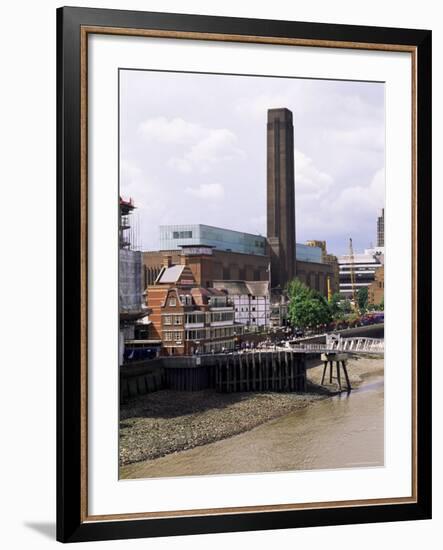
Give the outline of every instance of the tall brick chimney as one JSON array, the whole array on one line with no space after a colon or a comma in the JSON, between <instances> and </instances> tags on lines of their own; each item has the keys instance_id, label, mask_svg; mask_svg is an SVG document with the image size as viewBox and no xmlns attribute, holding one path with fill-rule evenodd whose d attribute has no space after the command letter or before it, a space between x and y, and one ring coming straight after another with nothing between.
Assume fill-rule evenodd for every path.
<instances>
[{"instance_id":1,"label":"tall brick chimney","mask_svg":"<svg viewBox=\"0 0 443 550\"><path fill-rule=\"evenodd\" d=\"M288 281L292 279L296 273L295 210L294 167L294 143L293 116L291 111L285 108L268 109L267 134L267 237L271 262L271 287L283 289Z\"/></svg>"}]
</instances>

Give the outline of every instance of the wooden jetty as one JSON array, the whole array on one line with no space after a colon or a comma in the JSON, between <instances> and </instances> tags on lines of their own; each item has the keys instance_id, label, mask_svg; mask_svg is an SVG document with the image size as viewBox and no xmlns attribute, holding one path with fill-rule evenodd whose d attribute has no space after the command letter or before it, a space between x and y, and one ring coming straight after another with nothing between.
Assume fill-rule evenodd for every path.
<instances>
[{"instance_id":1,"label":"wooden jetty","mask_svg":"<svg viewBox=\"0 0 443 550\"><path fill-rule=\"evenodd\" d=\"M293 392L302 392L306 390L306 354L284 349L271 351L267 350L238 352L238 353L158 358L129 365L120 368L120 394L123 401L161 389L169 389L177 391L198 391L211 388L221 392L250 392L254 391Z\"/></svg>"},{"instance_id":2,"label":"wooden jetty","mask_svg":"<svg viewBox=\"0 0 443 550\"><path fill-rule=\"evenodd\" d=\"M265 391L282 392L301 392L306 391L306 368L305 355L290 351L252 351L244 353L236 353L225 356L219 356L216 366L215 375L215 387L218 392L243 392L256 391L261 392Z\"/></svg>"},{"instance_id":3,"label":"wooden jetty","mask_svg":"<svg viewBox=\"0 0 443 550\"><path fill-rule=\"evenodd\" d=\"M165 368L165 387L172 390L179 391L198 391L209 388L213 388L215 385L215 369L211 367L211 365L194 362L195 363L189 365L175 366L174 367L171 361Z\"/></svg>"}]
</instances>

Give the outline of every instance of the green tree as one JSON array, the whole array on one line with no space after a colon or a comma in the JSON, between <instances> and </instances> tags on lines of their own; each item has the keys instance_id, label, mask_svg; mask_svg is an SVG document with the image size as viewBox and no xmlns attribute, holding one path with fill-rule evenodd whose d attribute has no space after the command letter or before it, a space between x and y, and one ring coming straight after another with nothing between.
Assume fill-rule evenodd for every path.
<instances>
[{"instance_id":1,"label":"green tree","mask_svg":"<svg viewBox=\"0 0 443 550\"><path fill-rule=\"evenodd\" d=\"M351 313L352 309L352 305L350 300L348 299L344 299L340 304L340 308L343 314L346 314L344 315Z\"/></svg>"},{"instance_id":2,"label":"green tree","mask_svg":"<svg viewBox=\"0 0 443 550\"><path fill-rule=\"evenodd\" d=\"M299 280L294 278L289 284L287 290L289 298L288 314L291 325L302 328L312 328L330 322L331 318L331 314L329 305L326 299L319 293L310 289Z\"/></svg>"},{"instance_id":3,"label":"green tree","mask_svg":"<svg viewBox=\"0 0 443 550\"><path fill-rule=\"evenodd\" d=\"M288 283L287 291L290 298L295 297L302 299L306 299L310 297L313 293L311 289L310 289L302 282L299 279L295 278Z\"/></svg>"},{"instance_id":4,"label":"green tree","mask_svg":"<svg viewBox=\"0 0 443 550\"><path fill-rule=\"evenodd\" d=\"M340 308L340 303L342 299L340 294L338 293L334 293L331 298L330 303L329 301L329 306L332 318L334 319L338 319L343 317L343 313L341 307Z\"/></svg>"},{"instance_id":5,"label":"green tree","mask_svg":"<svg viewBox=\"0 0 443 550\"><path fill-rule=\"evenodd\" d=\"M362 313L366 311L367 310L368 300L368 291L367 287L363 287L358 290L357 295L357 302L359 310Z\"/></svg>"}]
</instances>

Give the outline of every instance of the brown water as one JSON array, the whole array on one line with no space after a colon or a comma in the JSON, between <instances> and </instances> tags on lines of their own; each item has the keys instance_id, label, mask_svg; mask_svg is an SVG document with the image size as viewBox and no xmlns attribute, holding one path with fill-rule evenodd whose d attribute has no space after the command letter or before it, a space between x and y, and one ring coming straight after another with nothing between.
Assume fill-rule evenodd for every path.
<instances>
[{"instance_id":1,"label":"brown water","mask_svg":"<svg viewBox=\"0 0 443 550\"><path fill-rule=\"evenodd\" d=\"M312 404L306 408L271 421L252 430L227 439L157 459L134 464L124 468L123 477L130 478L241 473L384 466L384 390L383 377L374 377L368 379L360 389Z\"/></svg>"}]
</instances>

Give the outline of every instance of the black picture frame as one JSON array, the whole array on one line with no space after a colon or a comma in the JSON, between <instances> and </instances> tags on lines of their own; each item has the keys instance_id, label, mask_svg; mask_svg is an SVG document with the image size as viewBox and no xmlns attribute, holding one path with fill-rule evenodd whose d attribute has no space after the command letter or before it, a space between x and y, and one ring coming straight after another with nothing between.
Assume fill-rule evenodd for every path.
<instances>
[{"instance_id":1,"label":"black picture frame","mask_svg":"<svg viewBox=\"0 0 443 550\"><path fill-rule=\"evenodd\" d=\"M84 8L64 7L57 11L57 328L57 540L67 542L224 532L427 519L431 516L431 30L421 30L221 17ZM85 481L82 465L86 451L81 427L86 381L80 368L85 335L81 310L85 294L84 266L82 256L82 210L85 198L81 188L82 127L81 108L81 27L134 29L278 38L323 41L331 46L336 42L409 46L416 51L416 241L415 254L416 276L416 314L414 330L417 366L415 385L416 395L416 502L401 502L322 507L309 509L286 509L244 513L236 512L168 517L154 517L147 519L96 519L89 521L82 510L84 495L81 488Z\"/></svg>"}]
</instances>

